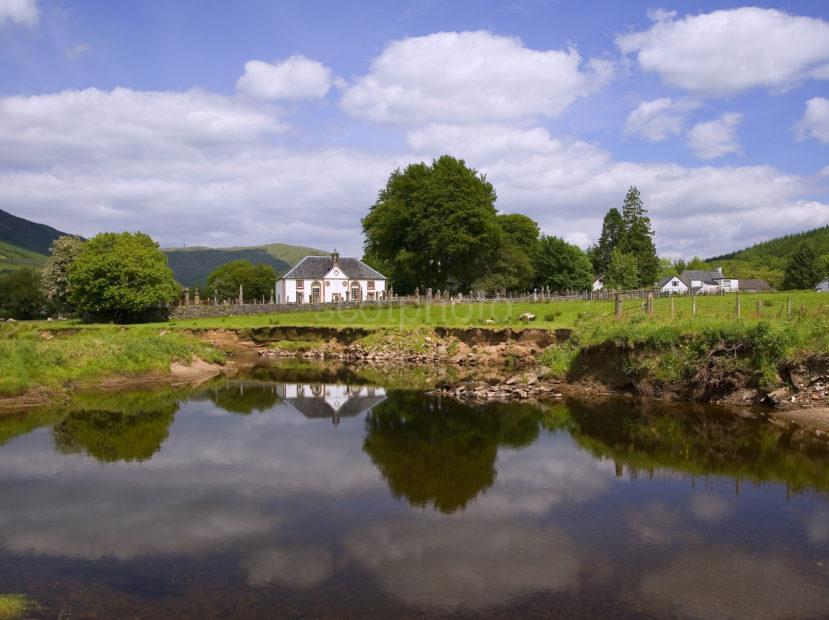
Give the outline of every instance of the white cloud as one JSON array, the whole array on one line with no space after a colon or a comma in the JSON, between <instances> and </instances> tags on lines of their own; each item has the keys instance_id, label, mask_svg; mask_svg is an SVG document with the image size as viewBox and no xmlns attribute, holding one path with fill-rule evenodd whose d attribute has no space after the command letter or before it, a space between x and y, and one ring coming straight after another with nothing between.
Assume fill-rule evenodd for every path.
<instances>
[{"instance_id":1,"label":"white cloud","mask_svg":"<svg viewBox=\"0 0 829 620\"><path fill-rule=\"evenodd\" d=\"M30 26L36 25L39 21L39 11L35 0L0 0L0 27L6 23L15 23Z\"/></svg>"},{"instance_id":2,"label":"white cloud","mask_svg":"<svg viewBox=\"0 0 829 620\"><path fill-rule=\"evenodd\" d=\"M791 15L780 10L746 7L730 10L723 10L676 19L675 13L659 12L649 13L655 22L649 29L616 37L616 43L623 53L636 55L641 70L658 73L665 83L702 95L727 96L755 87L783 89L798 81L809 78L829 79L829 23L821 19Z\"/></svg>"},{"instance_id":3,"label":"white cloud","mask_svg":"<svg viewBox=\"0 0 829 620\"><path fill-rule=\"evenodd\" d=\"M684 130L686 114L700 105L698 102L685 100L681 101L674 101L669 98L660 98L652 101L644 101L628 115L625 126L626 133L640 135L647 140L652 142L663 141L674 135L681 134Z\"/></svg>"},{"instance_id":4,"label":"white cloud","mask_svg":"<svg viewBox=\"0 0 829 620\"><path fill-rule=\"evenodd\" d=\"M382 152L353 148L291 147L282 122L269 106L264 107L249 100L194 91L177 93L87 89L41 96L0 98L0 208L86 236L105 230L144 230L164 245L250 245L283 241L359 254L362 240L360 221L394 168L449 152L466 159L468 164L486 173L498 192L499 210L524 213L538 220L545 231L585 246L597 236L605 210L620 203L629 184L639 186L653 218L659 252L673 255L714 255L784 233L829 223L829 205L811 200L812 180L765 166L725 167L686 167L668 163L636 163L617 161L606 150L584 141L554 137L546 128L496 124L430 125L411 130L406 149Z\"/></svg>"},{"instance_id":5,"label":"white cloud","mask_svg":"<svg viewBox=\"0 0 829 620\"><path fill-rule=\"evenodd\" d=\"M407 604L448 609L464 608L478 610L504 604L518 597L542 590L565 591L576 587L579 575L585 564L583 553L564 533L555 528L529 526L509 521L459 521L441 520L436 522L418 521L400 521L369 526L346 537L344 544L347 554L371 572L382 584L384 589Z\"/></svg>"},{"instance_id":6,"label":"white cloud","mask_svg":"<svg viewBox=\"0 0 829 620\"><path fill-rule=\"evenodd\" d=\"M252 60L245 63L243 75L238 79L236 87L239 92L255 99L264 100L294 100L308 98L322 98L327 94L332 84L332 71L323 64L300 55L292 55L284 61L269 63L258 60Z\"/></svg>"},{"instance_id":7,"label":"white cloud","mask_svg":"<svg viewBox=\"0 0 829 620\"><path fill-rule=\"evenodd\" d=\"M66 58L70 60L76 60L88 52L89 48L89 45L84 43L79 43L68 49L65 53Z\"/></svg>"},{"instance_id":8,"label":"white cloud","mask_svg":"<svg viewBox=\"0 0 829 620\"><path fill-rule=\"evenodd\" d=\"M596 59L584 63L576 50L535 50L525 47L519 39L495 35L485 31L471 32L444 32L394 41L374 60L368 73L346 89L342 101L342 108L351 114L377 121L413 123L422 122L454 123L499 121L543 115L552 117L559 115L578 98L592 93L611 78L612 66L610 62Z\"/></svg>"},{"instance_id":9,"label":"white cloud","mask_svg":"<svg viewBox=\"0 0 829 620\"><path fill-rule=\"evenodd\" d=\"M714 120L695 124L688 133L688 143L698 158L705 159L714 159L730 153L740 152L741 147L737 135L737 127L742 120L743 115L739 113L727 113Z\"/></svg>"},{"instance_id":10,"label":"white cloud","mask_svg":"<svg viewBox=\"0 0 829 620\"><path fill-rule=\"evenodd\" d=\"M803 116L797 124L795 128L798 139L813 138L825 143L829 143L829 99L821 97L815 97L810 99L806 103L806 110Z\"/></svg>"}]
</instances>

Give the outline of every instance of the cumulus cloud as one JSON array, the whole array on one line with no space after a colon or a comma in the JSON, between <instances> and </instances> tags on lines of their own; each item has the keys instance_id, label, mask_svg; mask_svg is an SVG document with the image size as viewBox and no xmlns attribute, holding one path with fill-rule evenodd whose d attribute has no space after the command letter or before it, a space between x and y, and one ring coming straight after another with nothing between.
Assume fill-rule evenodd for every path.
<instances>
[{"instance_id":1,"label":"cumulus cloud","mask_svg":"<svg viewBox=\"0 0 829 620\"><path fill-rule=\"evenodd\" d=\"M812 138L825 143L829 143L829 99L821 97L816 97L809 99L806 103L806 110L803 116L795 127L797 136L800 139Z\"/></svg>"},{"instance_id":2,"label":"cumulus cloud","mask_svg":"<svg viewBox=\"0 0 829 620\"><path fill-rule=\"evenodd\" d=\"M717 119L710 121L695 124L688 132L688 144L698 158L703 159L714 159L730 153L740 152L741 148L737 135L737 127L744 117L739 113L726 113Z\"/></svg>"},{"instance_id":3,"label":"cumulus cloud","mask_svg":"<svg viewBox=\"0 0 829 620\"><path fill-rule=\"evenodd\" d=\"M656 142L665 140L672 136L680 134L684 131L685 119L688 112L699 106L698 102L692 101L674 101L669 98L661 98L651 101L644 101L627 116L625 127L626 134L638 134L649 141Z\"/></svg>"},{"instance_id":4,"label":"cumulus cloud","mask_svg":"<svg viewBox=\"0 0 829 620\"><path fill-rule=\"evenodd\" d=\"M564 591L576 587L579 574L586 563L582 552L564 533L555 528L544 528L501 522L401 521L375 525L354 532L345 539L344 544L347 554L374 574L388 592L408 604L452 609L461 608L479 610L506 603L519 596L542 590Z\"/></svg>"},{"instance_id":5,"label":"cumulus cloud","mask_svg":"<svg viewBox=\"0 0 829 620\"><path fill-rule=\"evenodd\" d=\"M558 116L578 98L590 94L610 79L613 68L609 61L593 59L584 64L577 50L536 50L528 48L517 38L500 36L484 31L471 32L444 32L398 40L389 44L373 62L369 72L345 90L342 101L342 108L351 114L377 121L454 123L503 121L535 116Z\"/></svg>"},{"instance_id":6,"label":"cumulus cloud","mask_svg":"<svg viewBox=\"0 0 829 620\"><path fill-rule=\"evenodd\" d=\"M293 55L283 61L271 63L258 60L252 60L245 63L243 75L238 79L236 87L239 92L254 99L265 100L294 100L310 98L322 98L327 94L332 84L332 71L322 63L306 58L301 55Z\"/></svg>"},{"instance_id":7,"label":"cumulus cloud","mask_svg":"<svg viewBox=\"0 0 829 620\"><path fill-rule=\"evenodd\" d=\"M546 233L561 235L583 247L595 239L608 206L620 203L629 184L638 185L653 218L659 251L669 255L714 255L784 233L829 223L829 205L810 199L813 181L766 166L722 167L689 167L666 163L634 163L615 160L608 151L586 141L552 136L547 128L499 123L431 124L411 129L405 148L386 151L322 146L295 148L288 141L285 122L266 104L194 90L180 92L87 89L39 96L0 98L0 205L8 211L86 236L105 230L144 230L164 245L250 245L283 241L359 254L362 236L359 222L394 168L451 152L487 174L497 189L499 210L524 213L538 220Z\"/></svg>"},{"instance_id":8,"label":"cumulus cloud","mask_svg":"<svg viewBox=\"0 0 829 620\"><path fill-rule=\"evenodd\" d=\"M676 14L662 11L649 14L655 23L648 29L619 36L615 40L622 53L634 54L642 71L658 73L664 82L701 95L729 96L754 87L784 89L801 80L810 78L829 79L829 22L821 19L792 15L779 10L745 7L677 18Z\"/></svg>"},{"instance_id":9,"label":"cumulus cloud","mask_svg":"<svg viewBox=\"0 0 829 620\"><path fill-rule=\"evenodd\" d=\"M39 11L35 0L0 0L0 26L10 23L14 23L29 26L35 26L39 21Z\"/></svg>"}]
</instances>

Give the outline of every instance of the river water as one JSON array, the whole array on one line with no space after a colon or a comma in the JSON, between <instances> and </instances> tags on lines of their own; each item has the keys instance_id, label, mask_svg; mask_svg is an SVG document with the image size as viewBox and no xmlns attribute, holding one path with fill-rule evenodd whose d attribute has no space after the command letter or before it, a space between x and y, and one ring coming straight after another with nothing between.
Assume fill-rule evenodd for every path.
<instances>
[{"instance_id":1,"label":"river water","mask_svg":"<svg viewBox=\"0 0 829 620\"><path fill-rule=\"evenodd\" d=\"M0 594L23 594L31 599L30 618L412 617L417 616L782 618L829 617L829 447L815 435L710 407L635 404L625 400L568 401L535 406L522 404L471 407L404 389L410 382L340 369L295 366L257 368L243 376L189 388L81 394L62 407L0 418Z\"/></svg>"}]
</instances>

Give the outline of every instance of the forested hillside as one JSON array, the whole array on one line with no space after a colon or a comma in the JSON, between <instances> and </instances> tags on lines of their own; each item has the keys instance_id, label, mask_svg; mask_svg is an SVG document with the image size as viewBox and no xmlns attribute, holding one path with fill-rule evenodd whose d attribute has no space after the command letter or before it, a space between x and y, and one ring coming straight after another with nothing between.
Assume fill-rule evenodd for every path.
<instances>
[{"instance_id":1,"label":"forested hillside","mask_svg":"<svg viewBox=\"0 0 829 620\"><path fill-rule=\"evenodd\" d=\"M820 257L829 273L829 225L809 231L783 236L760 243L738 251L711 258L706 261L712 267L721 266L727 275L738 278L756 277L764 279L777 288L782 287L783 273L788 260L804 242Z\"/></svg>"},{"instance_id":2,"label":"forested hillside","mask_svg":"<svg viewBox=\"0 0 829 620\"><path fill-rule=\"evenodd\" d=\"M283 274L306 255L323 255L327 253L313 248L283 244L271 244L257 247L223 248L213 248L201 247L164 249L169 264L177 281L188 287L204 286L208 276L214 269L228 262L238 260L248 260L253 263L270 265L279 274Z\"/></svg>"}]
</instances>

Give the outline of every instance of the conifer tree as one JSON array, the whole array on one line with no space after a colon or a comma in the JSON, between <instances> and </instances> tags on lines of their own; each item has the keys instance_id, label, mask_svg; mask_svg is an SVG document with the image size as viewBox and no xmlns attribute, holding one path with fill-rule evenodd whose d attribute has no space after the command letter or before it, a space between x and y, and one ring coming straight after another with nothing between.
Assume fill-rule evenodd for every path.
<instances>
[{"instance_id":1,"label":"conifer tree","mask_svg":"<svg viewBox=\"0 0 829 620\"><path fill-rule=\"evenodd\" d=\"M819 256L815 253L809 245L803 243L791 257L786 267L784 274L784 289L807 289L811 288L820 281L824 274Z\"/></svg>"},{"instance_id":2,"label":"conifer tree","mask_svg":"<svg viewBox=\"0 0 829 620\"><path fill-rule=\"evenodd\" d=\"M635 186L631 186L626 195L622 213L623 231L617 247L623 253L632 255L636 260L639 277L638 285L644 287L653 285L659 275L659 261L653 241L653 231L651 227L651 223L641 199L639 191Z\"/></svg>"},{"instance_id":3,"label":"conifer tree","mask_svg":"<svg viewBox=\"0 0 829 620\"><path fill-rule=\"evenodd\" d=\"M599 275L606 273L611 260L611 255L614 248L618 245L624 230L622 216L617 208L611 208L604 217L601 235L597 246L593 249L592 256L594 272Z\"/></svg>"}]
</instances>

